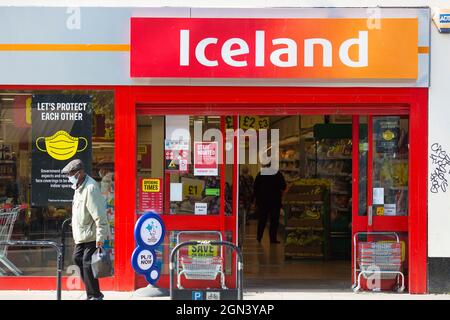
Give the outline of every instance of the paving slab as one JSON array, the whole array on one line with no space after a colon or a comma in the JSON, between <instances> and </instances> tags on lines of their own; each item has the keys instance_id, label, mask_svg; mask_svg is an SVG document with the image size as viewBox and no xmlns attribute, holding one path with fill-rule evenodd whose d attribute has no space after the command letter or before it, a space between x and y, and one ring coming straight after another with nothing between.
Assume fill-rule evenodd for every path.
<instances>
[{"instance_id":1,"label":"paving slab","mask_svg":"<svg viewBox=\"0 0 450 320\"><path fill-rule=\"evenodd\" d=\"M244 300L450 300L450 294L435 294L419 295L391 293L376 293L364 292L356 294L352 292L320 292L298 291L244 291ZM56 291L29 291L7 290L0 290L0 300L56 300ZM161 297L144 297L134 292L103 291L106 300L168 300L169 296ZM82 291L62 291L62 300L85 300L87 295Z\"/></svg>"}]
</instances>

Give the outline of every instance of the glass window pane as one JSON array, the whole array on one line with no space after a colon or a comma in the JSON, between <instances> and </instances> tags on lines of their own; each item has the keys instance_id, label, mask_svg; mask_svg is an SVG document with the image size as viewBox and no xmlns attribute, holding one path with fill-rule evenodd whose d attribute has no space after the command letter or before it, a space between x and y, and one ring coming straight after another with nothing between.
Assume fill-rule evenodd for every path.
<instances>
[{"instance_id":1,"label":"glass window pane","mask_svg":"<svg viewBox=\"0 0 450 320\"><path fill-rule=\"evenodd\" d=\"M403 216L408 215L408 165L409 153L408 134L409 122L407 117L393 116L387 117L373 117L373 191L374 189L373 201L374 215L385 216Z\"/></svg>"},{"instance_id":2,"label":"glass window pane","mask_svg":"<svg viewBox=\"0 0 450 320\"><path fill-rule=\"evenodd\" d=\"M221 165L216 163L216 168L206 173L198 173L193 166L195 141L202 142L217 141L217 159L221 158L222 139L223 135L221 131L221 117L217 116L156 116L140 115L138 119L138 160L137 164L138 176L138 184L143 184L141 179L159 179L162 186L159 195L142 192L142 186L138 185L137 206L141 213L148 210L158 208L157 212L162 214L203 215L218 215L221 211L221 197L225 196L225 214L232 215L232 164L225 166L226 180L224 196L221 186Z\"/></svg>"},{"instance_id":3,"label":"glass window pane","mask_svg":"<svg viewBox=\"0 0 450 320\"><path fill-rule=\"evenodd\" d=\"M91 115L92 140L87 142L92 146L92 163L87 164L88 174L97 181L104 197L108 220L110 224L112 234L110 239L105 243L106 247L114 248L114 95L112 91L14 91L10 90L0 92L0 207L4 218L11 209L20 207L14 220L9 222L12 226L11 234L3 234L2 241L7 237L13 240L44 240L61 241L61 229L63 221L71 217L71 203L40 205L32 205L31 198L33 191L32 175L33 157L32 116L32 100L34 94L45 95L86 95L92 97L92 111ZM4 253L1 260L15 267L8 268L0 262L0 276L20 275L31 276L54 276L56 271L56 254L53 248L33 247L19 247L0 247L0 254ZM64 270L69 274L73 272L66 268L72 265L73 240L70 227L65 231L66 245ZM61 127L60 119L51 121L55 132ZM5 229L5 219L0 219L0 229ZM110 251L114 257L114 250Z\"/></svg>"}]
</instances>

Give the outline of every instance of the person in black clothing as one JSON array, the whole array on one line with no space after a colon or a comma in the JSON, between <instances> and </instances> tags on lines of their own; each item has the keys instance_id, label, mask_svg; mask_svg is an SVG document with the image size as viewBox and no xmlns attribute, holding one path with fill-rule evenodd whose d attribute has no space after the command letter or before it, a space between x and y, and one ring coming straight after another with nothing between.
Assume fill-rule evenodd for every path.
<instances>
[{"instance_id":1,"label":"person in black clothing","mask_svg":"<svg viewBox=\"0 0 450 320\"><path fill-rule=\"evenodd\" d=\"M277 171L277 173L272 175L264 175L260 173L256 176L254 184L254 194L258 211L258 221L257 238L258 242L261 242L268 217L270 220L270 225L269 234L271 243L280 243L277 239L277 234L282 203L282 194L286 187L286 182L281 172Z\"/></svg>"}]
</instances>

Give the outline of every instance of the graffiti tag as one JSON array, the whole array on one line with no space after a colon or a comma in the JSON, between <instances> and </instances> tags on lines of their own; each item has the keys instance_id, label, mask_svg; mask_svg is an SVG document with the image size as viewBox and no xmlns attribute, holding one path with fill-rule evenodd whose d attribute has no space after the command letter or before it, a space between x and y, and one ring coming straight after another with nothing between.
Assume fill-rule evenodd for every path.
<instances>
[{"instance_id":1,"label":"graffiti tag","mask_svg":"<svg viewBox=\"0 0 450 320\"><path fill-rule=\"evenodd\" d=\"M448 174L450 174L450 156L442 147L439 143L434 143L431 147L431 151L430 158L434 166L434 170L430 173L430 183L431 181L430 191L433 193L438 193L439 191L446 192L448 187Z\"/></svg>"}]
</instances>

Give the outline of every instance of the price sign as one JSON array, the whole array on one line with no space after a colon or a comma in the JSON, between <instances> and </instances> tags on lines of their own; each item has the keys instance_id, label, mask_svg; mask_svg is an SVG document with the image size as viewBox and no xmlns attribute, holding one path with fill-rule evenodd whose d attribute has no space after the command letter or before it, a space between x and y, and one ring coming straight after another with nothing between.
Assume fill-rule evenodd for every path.
<instances>
[{"instance_id":1,"label":"price sign","mask_svg":"<svg viewBox=\"0 0 450 320\"><path fill-rule=\"evenodd\" d=\"M258 122L258 128L261 129L268 129L270 124L269 119L269 117L259 117Z\"/></svg>"},{"instance_id":2,"label":"price sign","mask_svg":"<svg viewBox=\"0 0 450 320\"><path fill-rule=\"evenodd\" d=\"M256 130L261 129L265 129L269 128L270 123L269 121L269 117L251 116L241 116L240 119L240 128L245 129L254 129Z\"/></svg>"},{"instance_id":3,"label":"price sign","mask_svg":"<svg viewBox=\"0 0 450 320\"><path fill-rule=\"evenodd\" d=\"M183 198L189 197L200 198L201 198L205 183L203 180L197 179L186 178L182 178L181 181L183 185Z\"/></svg>"},{"instance_id":4,"label":"price sign","mask_svg":"<svg viewBox=\"0 0 450 320\"><path fill-rule=\"evenodd\" d=\"M245 129L257 129L258 121L259 116L242 116L240 119L240 128Z\"/></svg>"},{"instance_id":5,"label":"price sign","mask_svg":"<svg viewBox=\"0 0 450 320\"><path fill-rule=\"evenodd\" d=\"M226 116L225 119L225 123L226 129L232 129L234 128L233 117L234 116Z\"/></svg>"}]
</instances>

